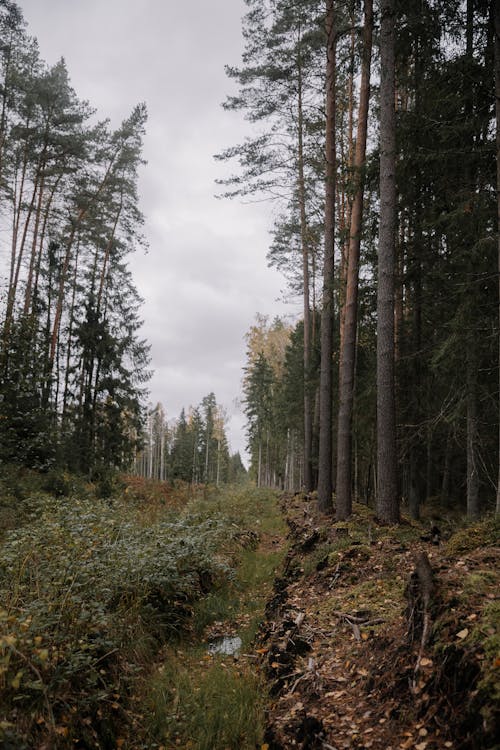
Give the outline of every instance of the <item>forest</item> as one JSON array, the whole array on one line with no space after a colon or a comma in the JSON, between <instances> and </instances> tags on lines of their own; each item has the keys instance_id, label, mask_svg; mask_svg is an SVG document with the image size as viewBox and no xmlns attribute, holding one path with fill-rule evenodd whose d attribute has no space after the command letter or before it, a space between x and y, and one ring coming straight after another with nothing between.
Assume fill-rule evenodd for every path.
<instances>
[{"instance_id":1,"label":"forest","mask_svg":"<svg viewBox=\"0 0 500 750\"><path fill-rule=\"evenodd\" d=\"M253 476L259 484L317 491L321 509L332 511L333 491L337 521L350 517L353 499L375 504L379 518L397 522L401 499L416 519L426 498L463 508L472 519L498 503L498 201L499 87L498 8L494 2L384 2L342 3L324 2L249 2L243 25L245 48L241 67L227 67L227 75L238 84L238 93L225 101L225 108L242 111L249 122L248 137L217 156L235 165L233 176L220 182L225 196L272 200L275 218L267 260L285 274L290 295L303 295L303 317L293 324L259 319L249 333L244 391Z\"/></svg>"},{"instance_id":2,"label":"forest","mask_svg":"<svg viewBox=\"0 0 500 750\"><path fill-rule=\"evenodd\" d=\"M1 419L0 424L0 460L45 470L56 465L78 473L89 473L107 466L125 467L130 463L141 429L143 391L148 377L149 347L140 337L139 297L127 266L127 254L142 246L142 218L137 199L137 170L140 163L146 112L144 104L137 105L117 130L111 130L106 120L98 121L89 103L79 100L70 83L64 60L49 68L40 58L36 40L29 36L18 5L7 1L0 4L1 63L2 79L0 112L0 177L2 274L0 366Z\"/></svg>"},{"instance_id":3,"label":"forest","mask_svg":"<svg viewBox=\"0 0 500 750\"><path fill-rule=\"evenodd\" d=\"M242 64L226 66L228 92L223 109L243 115L248 134L214 156L222 176L214 187L219 199L271 204L267 263L282 274L287 300L300 300L301 315L276 317L258 311L244 337L247 358L241 373L241 402L246 420L247 456L230 452L227 411L207 381L202 400L172 417L148 392L155 356L141 332L141 298L130 270L130 257L147 246L139 186L147 124L147 104L137 103L116 129L73 90L65 60L47 66L17 2L0 0L0 747L6 750L216 750L495 750L499 718L500 324L500 0L244 0Z\"/></svg>"},{"instance_id":4,"label":"forest","mask_svg":"<svg viewBox=\"0 0 500 750\"><path fill-rule=\"evenodd\" d=\"M380 518L397 521L401 498L415 518L427 497L465 508L470 518L495 505L498 483L498 262L495 86L498 82L494 4L472 0L373 10L372 3L330 3L326 17L322 1L266 2L250 2L243 23L243 66L226 68L238 91L223 106L242 111L249 122L249 137L216 156L235 165L233 176L220 181L221 195L273 201L275 218L267 260L282 271L291 297L303 296L303 317L294 323L258 317L247 335L248 352L242 387L253 478L261 485L317 492L321 509L332 510L333 491L338 520L349 517L353 498L376 505ZM220 409L211 394L189 416L189 430L206 438L188 467L171 433L153 450L145 406L151 353L140 335L139 298L127 266L127 255L145 243L136 186L147 110L140 103L115 132L72 90L64 61L47 68L14 2L2 5L2 99L0 124L3 276L1 362L2 419L0 423L2 460L45 469L55 466L89 474L138 466L150 476L217 481L229 460ZM185 413L179 417L177 444L187 428ZM154 473L147 452L159 456Z\"/></svg>"}]
</instances>

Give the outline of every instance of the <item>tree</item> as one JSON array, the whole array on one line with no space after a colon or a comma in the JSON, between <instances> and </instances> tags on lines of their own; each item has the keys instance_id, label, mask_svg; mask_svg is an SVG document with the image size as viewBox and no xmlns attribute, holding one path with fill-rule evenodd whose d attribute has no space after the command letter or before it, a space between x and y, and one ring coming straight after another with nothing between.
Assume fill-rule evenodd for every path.
<instances>
[{"instance_id":1,"label":"tree","mask_svg":"<svg viewBox=\"0 0 500 750\"><path fill-rule=\"evenodd\" d=\"M334 302L333 298L335 241L336 160L336 41L334 7L334 0L327 0L326 30L327 40L326 85L325 194L325 239L321 317L321 354L319 400L320 417L319 426L318 504L321 511L328 512L332 510L332 492L333 488L332 475L333 387L333 361Z\"/></svg>"},{"instance_id":2,"label":"tree","mask_svg":"<svg viewBox=\"0 0 500 750\"><path fill-rule=\"evenodd\" d=\"M170 459L172 470L172 479L180 479L187 482L191 481L192 475L192 467L193 451L192 438L189 432L185 409L182 409L174 429L174 437Z\"/></svg>"},{"instance_id":3,"label":"tree","mask_svg":"<svg viewBox=\"0 0 500 750\"><path fill-rule=\"evenodd\" d=\"M416 6L383 2L381 7L380 148L375 149L379 110L375 109L364 168L354 167L355 91L365 77L356 32L359 4L328 4L328 12L335 12L336 90L327 103L336 107L336 151L328 166L325 156L325 119L312 111L322 109L325 73L319 57L324 54L325 38L316 46L324 13L306 16L305 34L297 34L295 4L249 2L256 27L246 26L247 59L239 82L246 91L237 100L255 121L267 129L240 148L242 173L233 187L268 191L281 201L268 258L285 275L290 294L300 294L305 273L310 272L311 371L314 367L316 280L323 245L327 303L322 305L324 341L330 342L328 304L334 314L333 341L338 334L341 349L337 443L337 517L349 515L352 485L367 502L377 495L377 513L385 522L398 522L400 494L415 518L426 498L440 496L444 505L454 498L473 516L493 501L493 488L499 464L497 403L498 319L498 177L492 167L499 148L494 141L494 63L496 5L482 0L435 2L424 0ZM293 330L281 369L273 369L275 381L272 391L273 417L269 456L287 488L295 488L303 479L306 426L302 408L309 395L316 427L319 415L314 379L304 366L304 336L308 327L306 310ZM330 501L331 461L332 424L321 428L319 490L327 505ZM300 172L301 153L305 172L306 224L301 220ZM270 362L265 331L254 339L255 362L259 352ZM335 346L322 356L323 387L336 353ZM301 229L307 225L309 264L305 270ZM335 406L332 394L322 396L321 418ZM324 174L335 160L335 191ZM357 123L361 128L364 117L361 97ZM320 218L326 206L327 221L321 227ZM362 147L363 133L358 134L355 146ZM300 103L304 114L301 143ZM313 443L313 466L318 453ZM358 224L362 204L364 221Z\"/></svg>"},{"instance_id":4,"label":"tree","mask_svg":"<svg viewBox=\"0 0 500 750\"><path fill-rule=\"evenodd\" d=\"M317 121L317 100L316 71L313 63L323 43L318 30L317 18L319 10L318 0L292 4L278 0L267 3L246 0L250 9L244 20L245 52L243 56L245 65L241 68L227 68L228 75L240 84L239 96L229 98L225 106L229 109L243 109L252 122L266 122L267 131L219 155L220 159L238 158L243 173L220 181L233 189L225 195L253 194L259 193L284 203L294 221L285 220L281 226L293 231L301 260L299 273L303 302L303 366L305 387L303 393L303 431L304 483L308 491L313 489L312 459L313 423L312 395L310 385L312 336L310 291L311 287L311 265L315 266L311 214L316 176L311 168L310 145L312 120ZM284 233L277 230L275 249ZM270 251L270 263L276 262L276 252ZM287 254L294 245L293 240L287 246Z\"/></svg>"},{"instance_id":5,"label":"tree","mask_svg":"<svg viewBox=\"0 0 500 750\"><path fill-rule=\"evenodd\" d=\"M364 176L369 102L373 15L372 0L364 0L363 50L357 134L354 162L354 178L355 188L351 211L347 265L347 280L344 310L344 325L341 340L339 379L339 403L337 449L336 514L337 520L344 520L349 517L352 511L352 417L354 393L355 359L357 320L359 265L363 210Z\"/></svg>"},{"instance_id":6,"label":"tree","mask_svg":"<svg viewBox=\"0 0 500 750\"><path fill-rule=\"evenodd\" d=\"M395 0L381 0L380 56L381 60L380 104L380 221L377 310L377 514L381 521L396 524L399 520L399 508L397 474L395 394L394 385L394 262L396 219L396 194L395 171L396 148L395 107L395 73L394 44Z\"/></svg>"},{"instance_id":7,"label":"tree","mask_svg":"<svg viewBox=\"0 0 500 750\"><path fill-rule=\"evenodd\" d=\"M252 469L255 475L257 486L268 486L271 482L270 451L271 432L273 428L273 392L275 385L275 378L272 368L262 351L260 352L256 360L246 372L247 373L244 385L244 395L245 411L248 421L248 430L249 446L252 457Z\"/></svg>"},{"instance_id":8,"label":"tree","mask_svg":"<svg viewBox=\"0 0 500 750\"><path fill-rule=\"evenodd\" d=\"M493 4L494 10L495 52L495 102L496 124L496 144L497 190L497 233L498 255L498 272L499 318L498 325L500 333L500 3L496 0ZM500 515L500 431L499 434L499 448L497 489L496 504L496 513ZM500 393L500 334L499 335L498 345L499 349L499 395ZM500 417L499 419L499 430L500 428Z\"/></svg>"},{"instance_id":9,"label":"tree","mask_svg":"<svg viewBox=\"0 0 500 750\"><path fill-rule=\"evenodd\" d=\"M0 92L0 229L10 248L10 263L4 280L6 294L0 297L1 332L0 343L0 431L5 438L1 457L47 468L52 462L91 474L96 466L126 467L131 460L140 434L149 357L147 344L140 339L139 299L125 261L126 255L144 244L141 232L142 216L138 207L137 182L146 114L143 104L136 107L118 130L110 133L108 123L89 124L93 113L88 104L80 101L71 86L64 59L49 68L40 59L36 42L27 35L21 13L14 3L3 0L0 4L0 67L3 77Z\"/></svg>"}]
</instances>

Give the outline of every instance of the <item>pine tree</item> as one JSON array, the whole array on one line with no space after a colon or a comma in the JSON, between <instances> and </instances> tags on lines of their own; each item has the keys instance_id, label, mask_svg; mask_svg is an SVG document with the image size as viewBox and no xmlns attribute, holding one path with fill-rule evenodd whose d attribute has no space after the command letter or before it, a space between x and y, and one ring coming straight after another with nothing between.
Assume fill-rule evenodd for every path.
<instances>
[{"instance_id":1,"label":"pine tree","mask_svg":"<svg viewBox=\"0 0 500 750\"><path fill-rule=\"evenodd\" d=\"M396 218L396 185L395 181L396 135L394 102L395 98L395 66L394 55L395 33L395 0L382 0L381 9L380 53L381 57L380 108L380 221L377 312L378 316L377 336L377 514L381 521L396 524L399 520L399 507L397 477L396 430L394 369L394 261Z\"/></svg>"},{"instance_id":2,"label":"pine tree","mask_svg":"<svg viewBox=\"0 0 500 750\"><path fill-rule=\"evenodd\" d=\"M321 361L319 395L319 407L320 411L319 428L318 503L321 511L329 513L332 509L333 473L332 459L333 451L332 443L333 421L333 360L334 307L335 206L336 202L336 43L335 12L333 0L327 0L326 30L327 40L326 85L326 100L325 177L326 181L325 194L325 228L324 239L325 243L323 273L323 286L321 310Z\"/></svg>"},{"instance_id":3,"label":"pine tree","mask_svg":"<svg viewBox=\"0 0 500 750\"><path fill-rule=\"evenodd\" d=\"M364 0L363 51L357 133L354 166L355 191L351 209L348 248L346 294L344 309L344 322L341 343L339 377L339 402L337 452L336 515L337 520L344 520L349 517L352 511L352 419L354 391L356 335L358 310L358 283L363 210L368 110L370 93L370 77L373 13L372 0Z\"/></svg>"},{"instance_id":4,"label":"pine tree","mask_svg":"<svg viewBox=\"0 0 500 750\"><path fill-rule=\"evenodd\" d=\"M500 332L500 2L495 0L493 4L494 12L495 54L495 103L496 125L496 156L497 178L496 184L497 190L497 233L498 255L498 266L499 282L498 286L499 304L499 313L498 328ZM496 513L500 515L500 399L499 402L499 445L498 468L496 506ZM498 347L499 349L499 400L500 398L500 333L499 333Z\"/></svg>"}]
</instances>

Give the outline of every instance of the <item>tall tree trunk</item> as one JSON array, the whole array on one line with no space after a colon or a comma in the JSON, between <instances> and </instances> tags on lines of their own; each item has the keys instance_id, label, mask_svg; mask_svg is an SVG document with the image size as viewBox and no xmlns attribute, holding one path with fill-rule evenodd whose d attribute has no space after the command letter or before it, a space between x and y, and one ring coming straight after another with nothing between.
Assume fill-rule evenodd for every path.
<instances>
[{"instance_id":1,"label":"tall tree trunk","mask_svg":"<svg viewBox=\"0 0 500 750\"><path fill-rule=\"evenodd\" d=\"M304 392L303 406L304 428L304 479L305 489L308 493L313 489L312 466L312 413L310 388L311 362L311 324L309 292L310 288L309 267L309 244L306 205L306 198L304 168L304 142L302 61L299 51L298 64L298 191L302 256L303 288L303 370Z\"/></svg>"},{"instance_id":2,"label":"tall tree trunk","mask_svg":"<svg viewBox=\"0 0 500 750\"><path fill-rule=\"evenodd\" d=\"M49 378L51 378L57 341L62 315L67 275L72 255L73 244L76 233L91 207L96 201L102 192L107 183L116 159L118 152L111 158L104 175L95 192L90 198L86 206L82 207L73 221L69 237L67 242L65 255L60 277L60 281L51 337L51 342L48 363ZM48 383L46 387L51 387Z\"/></svg>"},{"instance_id":3,"label":"tall tree trunk","mask_svg":"<svg viewBox=\"0 0 500 750\"><path fill-rule=\"evenodd\" d=\"M499 303L498 312L499 332L500 330L500 0L494 0L495 51L495 83L496 105L496 155L497 177L497 232L498 254L498 296ZM498 474L496 506L496 513L500 515L500 416L499 419L499 441ZM499 349L499 395L500 393L500 336L498 343Z\"/></svg>"},{"instance_id":4,"label":"tall tree trunk","mask_svg":"<svg viewBox=\"0 0 500 750\"><path fill-rule=\"evenodd\" d=\"M339 376L339 404L337 450L336 512L337 520L344 520L352 513L352 420L354 392L359 266L360 247L363 211L364 178L363 171L365 163L368 113L369 104L373 14L373 0L364 0L364 39L356 147L354 162L356 185L356 189L352 206L349 242L344 324L344 334L341 338L341 346Z\"/></svg>"},{"instance_id":5,"label":"tall tree trunk","mask_svg":"<svg viewBox=\"0 0 500 750\"><path fill-rule=\"evenodd\" d=\"M53 200L63 176L62 172L56 179L50 191L44 210L44 216L38 244L38 248L34 278L31 306L33 311L35 310L38 299L38 289L42 263L43 251L45 237Z\"/></svg>"},{"instance_id":6,"label":"tall tree trunk","mask_svg":"<svg viewBox=\"0 0 500 750\"><path fill-rule=\"evenodd\" d=\"M345 305L348 269L348 263L352 209L351 194L347 187L347 183L355 166L353 129L354 121L354 87L355 65L355 42L356 36L354 7L351 7L351 32L349 56L349 71L347 87L348 108L347 127L347 154L345 154L343 133L345 128L343 121L341 125L342 155L342 172L344 176L342 187L339 212L339 234L342 239L340 244L341 254L339 272L339 345L341 351L343 342L345 319Z\"/></svg>"},{"instance_id":7,"label":"tall tree trunk","mask_svg":"<svg viewBox=\"0 0 500 750\"><path fill-rule=\"evenodd\" d=\"M480 511L479 488L478 444L479 440L478 417L477 380L477 363L475 355L475 343L470 336L466 349L466 391L467 447L467 516L472 519L478 518Z\"/></svg>"},{"instance_id":8,"label":"tall tree trunk","mask_svg":"<svg viewBox=\"0 0 500 750\"><path fill-rule=\"evenodd\" d=\"M123 207L123 189L120 195L120 201L113 225L112 230L104 251L100 275L99 286L96 305L97 314L97 318L99 321L99 318L102 302L105 283L106 282L110 256L115 238L116 232Z\"/></svg>"},{"instance_id":9,"label":"tall tree trunk","mask_svg":"<svg viewBox=\"0 0 500 750\"><path fill-rule=\"evenodd\" d=\"M44 194L45 174L42 170L39 192L37 207L36 211L29 267L26 285L24 305L23 311L24 315L28 315L30 309L34 275L36 263L38 239L42 209L42 203ZM44 170L44 165L41 169Z\"/></svg>"},{"instance_id":10,"label":"tall tree trunk","mask_svg":"<svg viewBox=\"0 0 500 750\"><path fill-rule=\"evenodd\" d=\"M401 217L398 235L398 241L396 245L396 252L395 301L395 362L397 363L401 360L402 351L401 347L402 341L402 330L404 315L404 247L405 240L404 217Z\"/></svg>"},{"instance_id":11,"label":"tall tree trunk","mask_svg":"<svg viewBox=\"0 0 500 750\"><path fill-rule=\"evenodd\" d=\"M10 333L14 317L14 310L18 287L22 262L29 224L31 219L38 189L39 173L37 173L33 188L32 196L25 219L23 233L20 246L16 255L17 234L19 226L19 214L16 226L15 239L13 237L13 243L12 258L13 266L11 270L3 334L3 346L5 351L7 350ZM20 197L19 212L21 209L22 194Z\"/></svg>"},{"instance_id":12,"label":"tall tree trunk","mask_svg":"<svg viewBox=\"0 0 500 750\"><path fill-rule=\"evenodd\" d=\"M387 523L399 523L399 509L397 475L395 396L394 369L394 271L396 212L395 164L396 160L395 123L395 0L381 0L380 50L381 60L380 104L380 224L378 261L377 323L377 514L380 520Z\"/></svg>"},{"instance_id":13,"label":"tall tree trunk","mask_svg":"<svg viewBox=\"0 0 500 750\"><path fill-rule=\"evenodd\" d=\"M325 160L326 164L325 213L325 240L321 321L320 409L319 431L318 502L319 509L324 512L332 511L332 415L333 409L332 398L333 394L332 383L333 368L332 364L334 320L334 255L335 221L336 169L336 134L335 130L336 110L336 37L334 26L334 0L327 0L326 5L327 10L326 23L327 45L326 86L326 147Z\"/></svg>"},{"instance_id":14,"label":"tall tree trunk","mask_svg":"<svg viewBox=\"0 0 500 750\"><path fill-rule=\"evenodd\" d=\"M4 181L4 147L7 140L7 128L8 124L7 117L8 102L11 92L8 84L10 76L10 69L12 58L13 38L15 34L11 33L8 44L5 44L5 52L6 52L2 91L2 103L0 115L0 182Z\"/></svg>"},{"instance_id":15,"label":"tall tree trunk","mask_svg":"<svg viewBox=\"0 0 500 750\"><path fill-rule=\"evenodd\" d=\"M67 408L69 396L69 380L71 360L72 350L72 344L76 295L79 254L80 245L78 241L75 259L72 289L72 295L69 316L69 323L67 339L66 364L65 369L63 399L61 429L63 434L67 419Z\"/></svg>"},{"instance_id":16,"label":"tall tree trunk","mask_svg":"<svg viewBox=\"0 0 500 750\"><path fill-rule=\"evenodd\" d=\"M480 508L479 487L479 426L478 403L478 367L476 334L472 316L468 316L465 336L466 374L466 455L467 477L466 481L467 491L467 516L472 519L479 517ZM464 93L465 97L464 116L467 132L467 144L472 154L474 147L474 113L473 94L464 76ZM474 7L473 0L467 0L466 7L466 56L468 65L472 67L474 59ZM476 188L476 177L473 166L466 165L464 177L465 187L472 201ZM467 275L470 285L474 283L475 271L473 258L469 254L467 265ZM475 240L475 232L471 220L467 228L467 240L471 245Z\"/></svg>"},{"instance_id":17,"label":"tall tree trunk","mask_svg":"<svg viewBox=\"0 0 500 750\"><path fill-rule=\"evenodd\" d=\"M9 290L13 283L16 263L17 240L19 231L24 194L24 187L26 176L28 161L28 147L26 143L23 154L20 182L18 188L18 172L17 168L14 179L13 196L13 226L11 248L11 257L9 283ZM29 121L26 125L28 128Z\"/></svg>"}]
</instances>

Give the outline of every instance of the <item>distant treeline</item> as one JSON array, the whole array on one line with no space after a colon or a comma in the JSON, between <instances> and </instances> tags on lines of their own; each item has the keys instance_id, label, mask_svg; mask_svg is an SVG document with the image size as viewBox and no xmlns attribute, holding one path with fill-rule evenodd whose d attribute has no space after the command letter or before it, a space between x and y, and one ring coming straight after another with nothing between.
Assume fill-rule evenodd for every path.
<instances>
[{"instance_id":1,"label":"distant treeline","mask_svg":"<svg viewBox=\"0 0 500 750\"><path fill-rule=\"evenodd\" d=\"M143 449L137 453L134 464L134 471L139 475L164 481L174 481L179 480L195 484L208 483L219 485L223 483L236 483L246 479L247 473L239 453L231 455L225 430L227 419L224 408L218 405L214 394L210 393L203 398L199 406L189 409L188 413L183 409L178 419L169 422L166 418L163 406L159 404L148 412L145 431L143 437Z\"/></svg>"}]
</instances>

